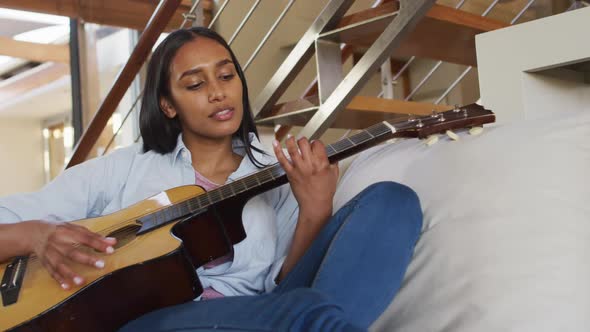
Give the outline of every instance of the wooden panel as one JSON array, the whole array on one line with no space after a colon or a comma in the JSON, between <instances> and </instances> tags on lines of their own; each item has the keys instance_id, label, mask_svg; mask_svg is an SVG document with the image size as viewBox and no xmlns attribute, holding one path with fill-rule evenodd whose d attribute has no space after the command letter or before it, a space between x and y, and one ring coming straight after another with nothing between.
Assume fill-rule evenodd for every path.
<instances>
[{"instance_id":1,"label":"wooden panel","mask_svg":"<svg viewBox=\"0 0 590 332\"><path fill-rule=\"evenodd\" d=\"M65 63L69 63L69 52L68 45L44 44L21 41L15 40L11 38L0 36L0 55L15 57L40 62L47 62L49 61Z\"/></svg>"},{"instance_id":2,"label":"wooden panel","mask_svg":"<svg viewBox=\"0 0 590 332\"><path fill-rule=\"evenodd\" d=\"M99 1L95 0L90 1L72 0L2 0L1 5L5 8L30 11L63 16L81 19L86 22L131 28L139 30L143 30L158 5L159 1L147 0L103 0ZM183 0L167 25L166 30L178 29L183 20L182 14L188 12L191 6L191 2L187 0Z\"/></svg>"},{"instance_id":3,"label":"wooden panel","mask_svg":"<svg viewBox=\"0 0 590 332\"><path fill-rule=\"evenodd\" d=\"M394 53L394 56L405 57L414 55L419 57L436 59L459 64L476 66L475 35L481 33L506 27L508 24L444 6L435 5ZM324 37L359 47L369 47L391 21L395 15L395 6L389 3L345 17L340 26L342 30ZM374 17L371 22L360 24L369 17Z\"/></svg>"},{"instance_id":4,"label":"wooden panel","mask_svg":"<svg viewBox=\"0 0 590 332\"><path fill-rule=\"evenodd\" d=\"M428 103L409 102L405 101L363 96L355 96L344 111L340 113L332 128L363 129L378 122L398 117L405 118L408 114L419 115L426 115L431 114L433 110L440 111L445 111L453 108L445 105L436 105ZM264 119L257 121L257 125L268 126L280 125L299 126L304 126L317 110L313 106L318 97L308 97L300 100L282 104L275 106L279 109L277 116ZM292 116L284 116L290 114Z\"/></svg>"}]
</instances>

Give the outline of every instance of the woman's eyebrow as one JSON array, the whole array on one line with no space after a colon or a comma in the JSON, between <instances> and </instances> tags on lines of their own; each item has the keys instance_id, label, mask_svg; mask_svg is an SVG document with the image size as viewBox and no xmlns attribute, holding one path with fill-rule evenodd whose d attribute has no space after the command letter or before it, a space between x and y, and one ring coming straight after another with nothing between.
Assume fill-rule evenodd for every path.
<instances>
[{"instance_id":1,"label":"woman's eyebrow","mask_svg":"<svg viewBox=\"0 0 590 332\"><path fill-rule=\"evenodd\" d=\"M186 70L188 71L183 72L179 79L179 80L186 76L191 75L193 75L199 73L203 71L202 66L198 66L198 67L192 69ZM215 65L215 67L220 67L225 65L229 63L233 63L234 62L227 58L217 62Z\"/></svg>"}]
</instances>

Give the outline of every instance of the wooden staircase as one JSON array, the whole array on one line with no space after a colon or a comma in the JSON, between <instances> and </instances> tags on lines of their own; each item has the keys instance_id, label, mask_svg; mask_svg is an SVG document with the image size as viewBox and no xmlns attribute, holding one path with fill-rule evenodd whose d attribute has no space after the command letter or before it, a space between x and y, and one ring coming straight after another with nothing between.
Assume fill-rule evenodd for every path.
<instances>
[{"instance_id":1,"label":"wooden staircase","mask_svg":"<svg viewBox=\"0 0 590 332\"><path fill-rule=\"evenodd\" d=\"M426 15L393 53L392 57L407 57L414 56L470 66L476 66L475 36L481 33L507 27L508 24L449 7L435 4ZM394 2L388 2L379 6L343 18L338 26L342 33L337 30L332 34L326 37L335 42L344 43L362 49L371 45L387 25L397 15L397 7Z\"/></svg>"},{"instance_id":2,"label":"wooden staircase","mask_svg":"<svg viewBox=\"0 0 590 332\"><path fill-rule=\"evenodd\" d=\"M432 59L469 66L476 66L475 36L480 33L503 28L510 24L490 19L449 7L435 4L404 39L391 55L396 58L403 58L413 56ZM384 1L379 5L342 18L334 30L319 36L318 40L347 45L342 51L342 63L353 53L361 53L371 46L384 30L399 13L399 7L397 1ZM355 96L329 127L337 128L361 129L380 121L397 117L404 117L409 114L422 115L453 108L449 106L360 96ZM283 139L293 126L305 126L317 111L320 105L316 80L315 86L311 87L301 99L277 105L269 109L261 109L256 124L262 126L276 126L275 135L278 140Z\"/></svg>"},{"instance_id":3,"label":"wooden staircase","mask_svg":"<svg viewBox=\"0 0 590 332\"><path fill-rule=\"evenodd\" d=\"M413 114L421 115L452 108L448 106L362 96L357 95L360 89L386 60L411 57L434 59L461 65L476 66L475 36L480 33L502 28L510 24L486 18L460 10L436 4L434 0L378 0L373 7L344 17L354 0L327 0L327 4L320 15L300 40L253 103L253 110L258 126L276 126L276 136L281 139L292 126L304 126L302 133L311 138L318 138L328 127L343 128L362 128L385 119ZM178 24L183 12L196 3L191 0L161 0L157 8L153 0L132 0L91 2L99 7L92 9L73 6L73 0L59 0L47 2L29 0L23 1L8 0L7 5L14 8L25 7L43 12L66 15L100 23L109 23L101 15L109 12L107 6L112 6L121 13L127 11L129 19L119 21L127 22L127 26L144 26L138 21L147 22L147 15L142 15L148 3L156 9L128 63L87 129L75 149L68 167L84 161L138 70L147 57L147 53L160 33ZM276 105L278 101L315 51L318 64L318 74L316 82L297 100ZM345 76L341 65L352 55L357 65ZM201 0L201 10L207 9L211 16L211 0ZM130 10L116 7L129 2Z\"/></svg>"}]
</instances>

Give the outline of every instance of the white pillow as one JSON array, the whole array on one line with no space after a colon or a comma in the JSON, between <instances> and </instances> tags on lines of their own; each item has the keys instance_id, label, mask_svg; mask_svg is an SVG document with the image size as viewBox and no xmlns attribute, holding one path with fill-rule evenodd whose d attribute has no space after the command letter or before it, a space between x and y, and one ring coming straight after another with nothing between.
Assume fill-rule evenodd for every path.
<instances>
[{"instance_id":1,"label":"white pillow","mask_svg":"<svg viewBox=\"0 0 590 332\"><path fill-rule=\"evenodd\" d=\"M393 302L372 328L378 331L590 331L590 112L571 112L566 114L560 111L560 116L503 126L489 127L479 136L462 135L456 143L445 137L429 148L422 141L410 140L375 147L360 154L341 179L335 198L335 210L371 183L388 180L400 182L413 188L419 195L424 213L424 229L402 287Z\"/></svg>"}]
</instances>

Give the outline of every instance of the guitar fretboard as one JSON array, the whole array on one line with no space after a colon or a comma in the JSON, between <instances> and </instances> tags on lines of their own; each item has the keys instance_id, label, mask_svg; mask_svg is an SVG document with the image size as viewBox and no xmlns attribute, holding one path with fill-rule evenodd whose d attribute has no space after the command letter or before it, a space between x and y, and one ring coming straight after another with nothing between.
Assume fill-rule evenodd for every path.
<instances>
[{"instance_id":1,"label":"guitar fretboard","mask_svg":"<svg viewBox=\"0 0 590 332\"><path fill-rule=\"evenodd\" d=\"M416 137L425 137L430 134L456 128L464 128L470 126L477 126L495 121L494 114L480 106L473 104L468 106L440 113L434 113L428 116L415 117L411 116L406 120L393 123L385 122L378 123L349 137L340 140L325 147L330 162L335 162L345 158L359 151L375 145L391 137L397 136ZM188 216L204 212L209 207L224 200L241 195L247 198L276 187L287 182L286 174L280 165L277 163L266 167L257 172L239 179L210 191L142 217L138 221L143 224L140 233L144 232L169 222Z\"/></svg>"},{"instance_id":2,"label":"guitar fretboard","mask_svg":"<svg viewBox=\"0 0 590 332\"><path fill-rule=\"evenodd\" d=\"M209 207L224 200L240 195L248 195L249 192L258 192L261 187L276 182L277 186L286 182L286 176L285 172L278 162L262 169L259 171L224 185L200 195L150 214L139 219L142 224L149 225L149 228L157 227L173 220L197 213L201 213ZM382 141L392 134L392 127L383 123L379 123L349 137L340 140L332 144L326 146L326 152L331 162L339 161L351 154L346 152L353 151L356 147L372 142L377 143Z\"/></svg>"}]
</instances>

